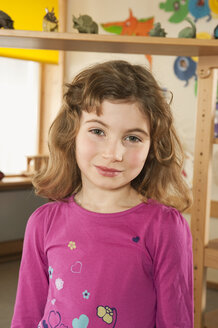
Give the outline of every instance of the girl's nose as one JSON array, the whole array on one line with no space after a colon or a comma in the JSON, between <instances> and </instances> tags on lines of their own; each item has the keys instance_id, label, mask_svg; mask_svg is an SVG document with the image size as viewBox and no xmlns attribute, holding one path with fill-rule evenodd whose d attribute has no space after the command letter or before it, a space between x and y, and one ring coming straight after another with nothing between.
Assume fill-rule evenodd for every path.
<instances>
[{"instance_id":1,"label":"girl's nose","mask_svg":"<svg viewBox=\"0 0 218 328\"><path fill-rule=\"evenodd\" d=\"M111 141L106 144L108 145L105 145L105 148L102 153L102 157L105 159L108 159L112 161L121 161L123 160L124 148L121 142L111 142Z\"/></svg>"}]
</instances>

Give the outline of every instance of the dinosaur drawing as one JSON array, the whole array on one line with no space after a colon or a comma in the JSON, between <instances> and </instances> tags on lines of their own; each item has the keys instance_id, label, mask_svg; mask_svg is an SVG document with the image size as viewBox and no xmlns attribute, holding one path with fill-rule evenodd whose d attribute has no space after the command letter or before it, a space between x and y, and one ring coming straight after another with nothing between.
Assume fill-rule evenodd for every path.
<instances>
[{"instance_id":1,"label":"dinosaur drawing","mask_svg":"<svg viewBox=\"0 0 218 328\"><path fill-rule=\"evenodd\" d=\"M189 12L193 15L195 23L197 20L201 18L206 17L208 16L207 21L210 21L211 19L211 11L209 7L208 0L191 0L193 1L189 1Z\"/></svg>"},{"instance_id":2,"label":"dinosaur drawing","mask_svg":"<svg viewBox=\"0 0 218 328\"><path fill-rule=\"evenodd\" d=\"M160 2L159 5L160 9L162 9L166 12L171 12L172 14L168 20L169 22L174 23L179 23L183 21L189 13L193 16L195 23L198 19L202 18L207 17L206 22L210 21L212 17L212 13L217 19L218 9L218 0L165 0L164 2Z\"/></svg>"},{"instance_id":3,"label":"dinosaur drawing","mask_svg":"<svg viewBox=\"0 0 218 328\"><path fill-rule=\"evenodd\" d=\"M101 25L104 30L110 33L121 35L138 36L149 36L150 29L151 30L154 26L154 17L145 18L141 19L136 19L138 18L134 17L131 9L129 9L129 18L123 21L119 21L106 23L102 23ZM149 62L151 68L152 60L152 59L151 55L145 55Z\"/></svg>"},{"instance_id":4,"label":"dinosaur drawing","mask_svg":"<svg viewBox=\"0 0 218 328\"><path fill-rule=\"evenodd\" d=\"M188 8L188 0L187 1L179 0L165 0L165 1L160 3L159 5L160 9L162 9L167 12L172 12L172 14L169 19L168 21L172 23L179 23L184 20L184 19L187 15L189 11Z\"/></svg>"}]
</instances>

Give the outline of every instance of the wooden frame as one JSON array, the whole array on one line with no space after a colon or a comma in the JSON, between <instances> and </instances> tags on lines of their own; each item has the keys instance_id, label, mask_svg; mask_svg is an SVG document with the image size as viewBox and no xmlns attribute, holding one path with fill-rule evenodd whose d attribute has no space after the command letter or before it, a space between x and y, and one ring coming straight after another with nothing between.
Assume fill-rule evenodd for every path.
<instances>
[{"instance_id":1,"label":"wooden frame","mask_svg":"<svg viewBox=\"0 0 218 328\"><path fill-rule=\"evenodd\" d=\"M206 269L208 265L213 268L218 268L217 262L218 254L217 241L209 244L209 232L210 210L211 172L212 156L214 136L214 121L216 101L217 71L213 68L218 68L218 57L213 56L209 57L203 56L199 58L198 67L198 105L196 127L195 145L194 166L193 189L194 203L192 209L191 222L191 226L193 241L194 269L194 301L196 314L195 317L195 328L205 326L204 316L206 301Z\"/></svg>"},{"instance_id":2,"label":"wooden frame","mask_svg":"<svg viewBox=\"0 0 218 328\"><path fill-rule=\"evenodd\" d=\"M59 51L59 65L43 64L40 65L40 108L39 116L38 139L38 155L46 155L48 152L47 139L48 129L55 115L60 108L62 100L63 94L63 89L65 70L65 52ZM58 34L66 32L66 24L67 2L64 0L59 0L59 30ZM49 36L55 32L48 32ZM36 32L39 33L46 33L44 32Z\"/></svg>"}]
</instances>

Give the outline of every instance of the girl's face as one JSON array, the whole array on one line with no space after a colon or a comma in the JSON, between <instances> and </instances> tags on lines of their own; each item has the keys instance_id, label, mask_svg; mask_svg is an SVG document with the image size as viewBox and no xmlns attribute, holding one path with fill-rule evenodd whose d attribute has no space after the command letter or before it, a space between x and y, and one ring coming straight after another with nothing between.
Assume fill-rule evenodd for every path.
<instances>
[{"instance_id":1,"label":"girl's face","mask_svg":"<svg viewBox=\"0 0 218 328\"><path fill-rule=\"evenodd\" d=\"M139 175L145 163L149 151L150 143L150 128L148 119L142 113L139 109L137 103L113 103L105 100L102 104L102 115L98 116L95 112L88 113L83 111L80 123L80 128L76 140L76 158L78 166L81 172L82 186L95 187L106 190L113 190L129 186L131 181Z\"/></svg>"}]
</instances>

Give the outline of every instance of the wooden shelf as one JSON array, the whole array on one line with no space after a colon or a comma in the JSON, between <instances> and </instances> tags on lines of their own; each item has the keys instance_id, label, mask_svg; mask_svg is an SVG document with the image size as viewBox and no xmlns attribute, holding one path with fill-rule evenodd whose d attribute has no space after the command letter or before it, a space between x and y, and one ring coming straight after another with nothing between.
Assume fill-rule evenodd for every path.
<instances>
[{"instance_id":1,"label":"wooden shelf","mask_svg":"<svg viewBox=\"0 0 218 328\"><path fill-rule=\"evenodd\" d=\"M0 30L0 47L19 48L44 49L51 50L76 51L99 52L119 53L140 54L165 55L172 56L214 56L218 55L218 40L210 39L212 40L189 39L152 37L134 36L125 36L97 34L90 34L51 32L34 31L12 30Z\"/></svg>"},{"instance_id":2,"label":"wooden shelf","mask_svg":"<svg viewBox=\"0 0 218 328\"><path fill-rule=\"evenodd\" d=\"M218 144L218 138L214 138L214 139L213 143L216 144Z\"/></svg>"},{"instance_id":3,"label":"wooden shelf","mask_svg":"<svg viewBox=\"0 0 218 328\"><path fill-rule=\"evenodd\" d=\"M211 240L208 245L205 249L205 256L204 265L211 268L218 269L218 239L213 239L215 240Z\"/></svg>"},{"instance_id":4,"label":"wooden shelf","mask_svg":"<svg viewBox=\"0 0 218 328\"><path fill-rule=\"evenodd\" d=\"M33 187L31 182L31 178L30 177L16 176L18 177L14 176L16 177L4 177L0 182L0 191L5 190L25 189L30 189Z\"/></svg>"},{"instance_id":5,"label":"wooden shelf","mask_svg":"<svg viewBox=\"0 0 218 328\"><path fill-rule=\"evenodd\" d=\"M21 258L23 246L23 239L19 239L21 240L14 240L2 242L0 242L0 263L2 263L10 261L20 260Z\"/></svg>"}]
</instances>

